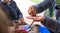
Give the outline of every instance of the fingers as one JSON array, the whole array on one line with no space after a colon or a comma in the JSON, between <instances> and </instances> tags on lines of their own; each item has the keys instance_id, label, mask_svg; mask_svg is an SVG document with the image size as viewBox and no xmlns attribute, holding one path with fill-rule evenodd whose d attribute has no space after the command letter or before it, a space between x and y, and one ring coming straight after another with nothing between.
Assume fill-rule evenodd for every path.
<instances>
[{"instance_id":1,"label":"fingers","mask_svg":"<svg viewBox=\"0 0 60 33\"><path fill-rule=\"evenodd\" d=\"M18 21L18 23L20 23L24 22L24 19L22 18L21 17Z\"/></svg>"},{"instance_id":2,"label":"fingers","mask_svg":"<svg viewBox=\"0 0 60 33\"><path fill-rule=\"evenodd\" d=\"M34 17L30 16L25 17L29 19L34 19Z\"/></svg>"},{"instance_id":3,"label":"fingers","mask_svg":"<svg viewBox=\"0 0 60 33\"><path fill-rule=\"evenodd\" d=\"M32 7L32 10L33 16L36 16L36 11L35 7Z\"/></svg>"},{"instance_id":4,"label":"fingers","mask_svg":"<svg viewBox=\"0 0 60 33\"><path fill-rule=\"evenodd\" d=\"M29 16L26 18L31 19L35 21L39 21L39 17L35 17Z\"/></svg>"},{"instance_id":5,"label":"fingers","mask_svg":"<svg viewBox=\"0 0 60 33\"><path fill-rule=\"evenodd\" d=\"M44 21L45 18L42 16L38 16L32 17L34 16L30 16L26 17L29 19L33 19L35 21Z\"/></svg>"},{"instance_id":6,"label":"fingers","mask_svg":"<svg viewBox=\"0 0 60 33\"><path fill-rule=\"evenodd\" d=\"M31 6L28 10L29 15L34 16L36 16L36 10L34 6Z\"/></svg>"},{"instance_id":7,"label":"fingers","mask_svg":"<svg viewBox=\"0 0 60 33\"><path fill-rule=\"evenodd\" d=\"M29 15L31 15L32 11L32 10L31 6L28 10Z\"/></svg>"}]
</instances>

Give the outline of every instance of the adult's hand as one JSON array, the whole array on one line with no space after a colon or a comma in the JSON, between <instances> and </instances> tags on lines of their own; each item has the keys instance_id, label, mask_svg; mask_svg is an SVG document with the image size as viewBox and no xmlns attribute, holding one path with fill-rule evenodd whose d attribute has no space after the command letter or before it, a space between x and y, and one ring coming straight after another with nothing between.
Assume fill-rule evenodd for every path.
<instances>
[{"instance_id":1,"label":"adult's hand","mask_svg":"<svg viewBox=\"0 0 60 33\"><path fill-rule=\"evenodd\" d=\"M44 21L45 19L45 17L43 16L38 16L32 17L34 16L29 16L26 18L31 19L33 19L35 21Z\"/></svg>"}]
</instances>

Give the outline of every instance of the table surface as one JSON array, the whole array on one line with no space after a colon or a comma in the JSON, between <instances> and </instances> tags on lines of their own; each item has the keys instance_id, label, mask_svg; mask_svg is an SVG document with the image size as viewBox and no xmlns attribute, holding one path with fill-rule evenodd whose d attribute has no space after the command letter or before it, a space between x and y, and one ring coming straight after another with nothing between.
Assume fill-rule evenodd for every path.
<instances>
[{"instance_id":1,"label":"table surface","mask_svg":"<svg viewBox=\"0 0 60 33\"><path fill-rule=\"evenodd\" d=\"M38 29L36 28L39 28L33 25L31 31L28 33L37 33ZM12 27L9 27L9 32L12 33L14 31L14 27L10 26ZM19 28L24 28L29 25L20 25Z\"/></svg>"}]
</instances>

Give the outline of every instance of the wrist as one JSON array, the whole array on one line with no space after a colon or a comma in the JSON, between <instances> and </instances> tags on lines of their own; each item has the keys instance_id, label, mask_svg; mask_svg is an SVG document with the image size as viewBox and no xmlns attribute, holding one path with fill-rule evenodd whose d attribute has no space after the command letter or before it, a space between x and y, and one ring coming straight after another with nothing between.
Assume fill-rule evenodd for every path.
<instances>
[{"instance_id":1,"label":"wrist","mask_svg":"<svg viewBox=\"0 0 60 33\"><path fill-rule=\"evenodd\" d=\"M40 22L43 24L45 24L47 21L47 17L44 17L43 21Z\"/></svg>"},{"instance_id":2,"label":"wrist","mask_svg":"<svg viewBox=\"0 0 60 33\"><path fill-rule=\"evenodd\" d=\"M41 22L45 21L46 18L44 17L43 16Z\"/></svg>"}]
</instances>

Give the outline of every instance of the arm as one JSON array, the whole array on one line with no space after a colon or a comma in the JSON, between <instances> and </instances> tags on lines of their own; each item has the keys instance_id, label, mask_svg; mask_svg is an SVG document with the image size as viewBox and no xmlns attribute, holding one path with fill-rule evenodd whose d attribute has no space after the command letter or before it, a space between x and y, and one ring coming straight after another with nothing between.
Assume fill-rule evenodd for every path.
<instances>
[{"instance_id":1,"label":"arm","mask_svg":"<svg viewBox=\"0 0 60 33\"><path fill-rule=\"evenodd\" d=\"M39 13L42 12L48 8L52 6L52 4L53 0L44 0L44 1L37 5L35 5L35 8L38 10L35 12ZM52 1L52 2L51 3L51 1Z\"/></svg>"},{"instance_id":2,"label":"arm","mask_svg":"<svg viewBox=\"0 0 60 33\"><path fill-rule=\"evenodd\" d=\"M42 16L38 16L32 17L34 16L29 16L26 18L30 19L34 19L32 20L37 21L39 22L40 20L42 24L52 31L56 33L59 33L60 31L60 21L54 20L47 17Z\"/></svg>"},{"instance_id":3,"label":"arm","mask_svg":"<svg viewBox=\"0 0 60 33\"><path fill-rule=\"evenodd\" d=\"M17 11L16 10L18 18L18 19L23 18L23 16L21 12L14 1L13 1L16 9Z\"/></svg>"},{"instance_id":4,"label":"arm","mask_svg":"<svg viewBox=\"0 0 60 33\"><path fill-rule=\"evenodd\" d=\"M56 33L59 33L60 31L60 21L54 20L47 17L46 16L45 21L44 20L42 24L44 25L49 29Z\"/></svg>"}]
</instances>

